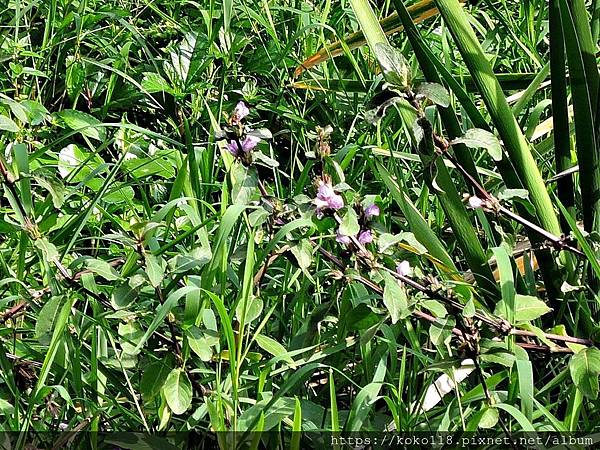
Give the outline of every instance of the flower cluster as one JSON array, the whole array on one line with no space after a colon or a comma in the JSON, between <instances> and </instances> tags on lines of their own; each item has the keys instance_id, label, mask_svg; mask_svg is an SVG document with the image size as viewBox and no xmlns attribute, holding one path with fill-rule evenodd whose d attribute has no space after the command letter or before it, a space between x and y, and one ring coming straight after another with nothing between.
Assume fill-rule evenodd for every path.
<instances>
[{"instance_id":1,"label":"flower cluster","mask_svg":"<svg viewBox=\"0 0 600 450\"><path fill-rule=\"evenodd\" d=\"M247 117L250 111L244 102L240 100L237 104L231 114L228 121L230 129L226 135L228 140L226 148L234 157L242 159L244 161L251 161L251 153L260 141L260 137L253 134L251 129L244 126L242 121Z\"/></svg>"},{"instance_id":2,"label":"flower cluster","mask_svg":"<svg viewBox=\"0 0 600 450\"><path fill-rule=\"evenodd\" d=\"M362 225L361 229L357 235L355 236L357 240L361 245L365 245L371 243L374 239L374 235L371 229L368 228L368 223L375 217L380 216L380 211L379 207L375 204L371 204L365 208L362 213ZM351 236L343 235L338 229L336 236L336 241L342 244L347 245L351 243Z\"/></svg>"},{"instance_id":3,"label":"flower cluster","mask_svg":"<svg viewBox=\"0 0 600 450\"><path fill-rule=\"evenodd\" d=\"M323 218L323 210L327 209L338 210L344 206L344 201L341 195L336 194L329 180L320 180L318 186L316 198L313 201L316 207L316 214L318 218Z\"/></svg>"},{"instance_id":4,"label":"flower cluster","mask_svg":"<svg viewBox=\"0 0 600 450\"><path fill-rule=\"evenodd\" d=\"M242 141L235 139L231 139L227 146L228 151L235 157L241 157L245 155L250 153L256 146L260 140L257 136L247 135Z\"/></svg>"}]
</instances>

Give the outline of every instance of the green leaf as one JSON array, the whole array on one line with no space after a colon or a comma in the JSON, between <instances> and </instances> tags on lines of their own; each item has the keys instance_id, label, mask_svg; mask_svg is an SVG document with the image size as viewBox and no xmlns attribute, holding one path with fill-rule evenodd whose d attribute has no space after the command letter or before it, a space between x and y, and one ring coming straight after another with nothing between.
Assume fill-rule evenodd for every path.
<instances>
[{"instance_id":1,"label":"green leaf","mask_svg":"<svg viewBox=\"0 0 600 450\"><path fill-rule=\"evenodd\" d=\"M84 86L86 73L84 65L82 61L70 55L66 59L66 73L65 82L67 94L72 101L80 94Z\"/></svg>"},{"instance_id":2,"label":"green leaf","mask_svg":"<svg viewBox=\"0 0 600 450\"><path fill-rule=\"evenodd\" d=\"M406 60L400 51L386 43L376 43L374 49L375 55L382 69L385 78L388 83L403 90L407 89L410 85L410 68Z\"/></svg>"},{"instance_id":3,"label":"green leaf","mask_svg":"<svg viewBox=\"0 0 600 450\"><path fill-rule=\"evenodd\" d=\"M512 199L517 198L525 200L528 200L528 191L524 189L504 189L495 196L500 200L504 200L507 201Z\"/></svg>"},{"instance_id":4,"label":"green leaf","mask_svg":"<svg viewBox=\"0 0 600 450\"><path fill-rule=\"evenodd\" d=\"M245 315L244 319L244 323L250 323L260 317L264 307L264 302L260 297L256 297L252 295L247 301ZM237 306L236 311L236 318L241 322L243 312L242 309L244 305L242 301L240 301Z\"/></svg>"},{"instance_id":5,"label":"green leaf","mask_svg":"<svg viewBox=\"0 0 600 450\"><path fill-rule=\"evenodd\" d=\"M163 388L163 392L169 407L176 416L182 414L190 407L192 399L192 386L187 374L182 368L176 368L171 371L165 381Z\"/></svg>"},{"instance_id":6,"label":"green leaf","mask_svg":"<svg viewBox=\"0 0 600 450\"><path fill-rule=\"evenodd\" d=\"M52 265L53 265L54 261L58 259L59 255L58 251L55 245L49 242L47 238L44 237L36 240L35 241L34 245L41 250L45 261Z\"/></svg>"},{"instance_id":7,"label":"green leaf","mask_svg":"<svg viewBox=\"0 0 600 450\"><path fill-rule=\"evenodd\" d=\"M525 322L534 320L551 311L552 309L546 305L543 301L535 297L526 295L516 294L515 297L515 322Z\"/></svg>"},{"instance_id":8,"label":"green leaf","mask_svg":"<svg viewBox=\"0 0 600 450\"><path fill-rule=\"evenodd\" d=\"M80 111L67 109L57 113L57 116L61 118L69 128L80 133L85 136L98 141L106 141L106 129L100 126L103 124L97 119L91 115Z\"/></svg>"},{"instance_id":9,"label":"green leaf","mask_svg":"<svg viewBox=\"0 0 600 450\"><path fill-rule=\"evenodd\" d=\"M4 131L13 132L18 132L20 128L18 126L13 120L6 116L2 115L0 115L0 130Z\"/></svg>"},{"instance_id":10,"label":"green leaf","mask_svg":"<svg viewBox=\"0 0 600 450\"><path fill-rule=\"evenodd\" d=\"M282 397L274 400L268 399L263 399L245 410L240 416L238 420L238 429L243 430L250 430L253 425L258 422L261 415L264 414L264 423L262 429L264 431L268 431L281 424L282 420L292 415L294 411L295 402L294 398Z\"/></svg>"},{"instance_id":11,"label":"green leaf","mask_svg":"<svg viewBox=\"0 0 600 450\"><path fill-rule=\"evenodd\" d=\"M38 314L35 329L35 335L41 345L45 346L49 345L55 325L63 303L64 297L56 296L49 299Z\"/></svg>"},{"instance_id":12,"label":"green leaf","mask_svg":"<svg viewBox=\"0 0 600 450\"><path fill-rule=\"evenodd\" d=\"M131 304L138 296L139 292L139 287L132 287L129 282L125 282L115 287L111 295L111 304L117 309L121 309L125 308Z\"/></svg>"},{"instance_id":13,"label":"green leaf","mask_svg":"<svg viewBox=\"0 0 600 450\"><path fill-rule=\"evenodd\" d=\"M4 399L0 399L0 415L8 416L13 414L14 412L14 406L10 403Z\"/></svg>"},{"instance_id":14,"label":"green leaf","mask_svg":"<svg viewBox=\"0 0 600 450\"><path fill-rule=\"evenodd\" d=\"M41 187L45 189L49 192L52 199L52 202L55 208L60 209L64 202L64 195L65 187L56 177L52 176L48 176L47 177L45 173L44 176L33 174L32 177Z\"/></svg>"},{"instance_id":15,"label":"green leaf","mask_svg":"<svg viewBox=\"0 0 600 450\"><path fill-rule=\"evenodd\" d=\"M497 409L493 407L486 407L481 416L479 423L479 427L485 429L490 429L494 427L497 423L499 418L499 414Z\"/></svg>"},{"instance_id":16,"label":"green leaf","mask_svg":"<svg viewBox=\"0 0 600 450\"><path fill-rule=\"evenodd\" d=\"M260 162L261 164L266 166L270 168L275 168L279 166L279 162L272 158L259 151L254 151L253 154L254 160Z\"/></svg>"},{"instance_id":17,"label":"green leaf","mask_svg":"<svg viewBox=\"0 0 600 450\"><path fill-rule=\"evenodd\" d=\"M450 97L448 92L445 87L438 83L422 82L424 83L420 83L416 89L416 93L421 95L428 99L435 104L440 106L446 109L450 104Z\"/></svg>"},{"instance_id":18,"label":"green leaf","mask_svg":"<svg viewBox=\"0 0 600 450\"><path fill-rule=\"evenodd\" d=\"M102 277L108 281L116 280L120 278L119 274L116 271L110 264L105 261L98 259L86 259L86 268L96 274Z\"/></svg>"},{"instance_id":19,"label":"green leaf","mask_svg":"<svg viewBox=\"0 0 600 450\"><path fill-rule=\"evenodd\" d=\"M149 254L145 254L146 269L146 273L152 286L156 287L160 285L164 277L166 267L166 263L162 257Z\"/></svg>"},{"instance_id":20,"label":"green leaf","mask_svg":"<svg viewBox=\"0 0 600 450\"><path fill-rule=\"evenodd\" d=\"M232 186L231 193L233 204L245 205L249 204L258 194L258 175L255 167L247 167L236 161L231 168L230 175Z\"/></svg>"},{"instance_id":21,"label":"green leaf","mask_svg":"<svg viewBox=\"0 0 600 450\"><path fill-rule=\"evenodd\" d=\"M135 158L124 161L123 168L136 178L143 178L151 176L158 176L167 179L175 178L176 172L172 159L167 156L173 152L167 151L159 151L155 156L146 158Z\"/></svg>"},{"instance_id":22,"label":"green leaf","mask_svg":"<svg viewBox=\"0 0 600 450\"><path fill-rule=\"evenodd\" d=\"M363 387L358 393L353 401L344 431L348 431L352 432L362 430L365 422L369 413L374 406L385 379L387 354L385 352L379 361L375 371L372 382Z\"/></svg>"},{"instance_id":23,"label":"green leaf","mask_svg":"<svg viewBox=\"0 0 600 450\"><path fill-rule=\"evenodd\" d=\"M129 321L125 323L120 323L118 329L118 333L121 337L121 347L124 353L130 355L137 355L142 350L136 349L136 345L144 334L144 332L141 328L138 322L133 321Z\"/></svg>"},{"instance_id":24,"label":"green leaf","mask_svg":"<svg viewBox=\"0 0 600 450\"><path fill-rule=\"evenodd\" d=\"M356 212L352 207L348 207L346 212L339 227L340 234L347 236L355 236L359 233L360 229Z\"/></svg>"},{"instance_id":25,"label":"green leaf","mask_svg":"<svg viewBox=\"0 0 600 450\"><path fill-rule=\"evenodd\" d=\"M158 74L154 72L143 72L143 78L141 84L144 89L149 93L166 92L164 93L174 94L174 90L168 82Z\"/></svg>"},{"instance_id":26,"label":"green leaf","mask_svg":"<svg viewBox=\"0 0 600 450\"><path fill-rule=\"evenodd\" d=\"M200 290L200 288L193 286L184 286L171 293L167 298L167 300L157 308L151 323L145 334L136 346L136 351L140 349L144 345L147 340L157 329L171 310L171 309L177 305L180 299L189 293Z\"/></svg>"},{"instance_id":27,"label":"green leaf","mask_svg":"<svg viewBox=\"0 0 600 450\"><path fill-rule=\"evenodd\" d=\"M212 347L218 343L218 337L215 343L215 340L209 340L204 334L198 327L192 326L186 332L188 343L191 349L195 354L199 356L201 360L207 362L211 360L213 356L213 351Z\"/></svg>"},{"instance_id":28,"label":"green leaf","mask_svg":"<svg viewBox=\"0 0 600 450\"><path fill-rule=\"evenodd\" d=\"M187 273L195 269L198 269L209 263L212 257L212 253L210 248L205 246L195 247L191 252L178 254L169 261L169 266L173 273Z\"/></svg>"},{"instance_id":29,"label":"green leaf","mask_svg":"<svg viewBox=\"0 0 600 450\"><path fill-rule=\"evenodd\" d=\"M131 186L125 185L121 183L115 182L102 198L102 202L103 201L110 204L114 204L129 203L134 198L135 194L134 190Z\"/></svg>"},{"instance_id":30,"label":"green leaf","mask_svg":"<svg viewBox=\"0 0 600 450\"><path fill-rule=\"evenodd\" d=\"M436 300L424 300L421 305L427 309L436 317L440 318L444 318L448 314L446 309L442 303Z\"/></svg>"},{"instance_id":31,"label":"green leaf","mask_svg":"<svg viewBox=\"0 0 600 450\"><path fill-rule=\"evenodd\" d=\"M308 269L312 262L313 251L313 247L308 239L302 239L299 243L295 245L290 248L291 253L294 255L297 261L300 268L304 270Z\"/></svg>"},{"instance_id":32,"label":"green leaf","mask_svg":"<svg viewBox=\"0 0 600 450\"><path fill-rule=\"evenodd\" d=\"M486 130L474 128L467 131L463 137L455 139L449 143L452 145L461 143L470 148L483 148L487 150L492 158L496 161L502 161L502 148L499 141L494 134Z\"/></svg>"},{"instance_id":33,"label":"green leaf","mask_svg":"<svg viewBox=\"0 0 600 450\"><path fill-rule=\"evenodd\" d=\"M85 151L75 144L70 144L59 151L58 168L59 173L62 178L68 178L73 172L77 173L70 178L71 182L76 183L80 182L87 178L92 172L97 170L104 162L101 157L96 154Z\"/></svg>"},{"instance_id":34,"label":"green leaf","mask_svg":"<svg viewBox=\"0 0 600 450\"><path fill-rule=\"evenodd\" d=\"M260 334L255 337L258 346L262 349L275 357L281 357L287 364L294 365L293 359L286 354L288 353L286 349L282 344L275 340L269 337Z\"/></svg>"},{"instance_id":35,"label":"green leaf","mask_svg":"<svg viewBox=\"0 0 600 450\"><path fill-rule=\"evenodd\" d=\"M429 328L429 335L432 342L436 347L445 347L449 341L451 337L452 333L452 329L455 325L455 320L451 317L447 317L442 319L437 319Z\"/></svg>"},{"instance_id":36,"label":"green leaf","mask_svg":"<svg viewBox=\"0 0 600 450\"><path fill-rule=\"evenodd\" d=\"M383 275L385 282L383 297L383 302L390 314L393 325L399 320L409 316L410 314L408 307L408 301L405 289L399 283L396 279L387 272L383 272Z\"/></svg>"},{"instance_id":37,"label":"green leaf","mask_svg":"<svg viewBox=\"0 0 600 450\"><path fill-rule=\"evenodd\" d=\"M175 357L171 354L167 354L166 356L151 364L146 366L143 371L140 383L140 390L145 401L149 401L159 394L168 376L174 367L175 363Z\"/></svg>"},{"instance_id":38,"label":"green leaf","mask_svg":"<svg viewBox=\"0 0 600 450\"><path fill-rule=\"evenodd\" d=\"M33 100L25 100L20 103L24 110L27 117L29 123L34 126L42 124L45 121L49 114L48 110L40 102Z\"/></svg>"},{"instance_id":39,"label":"green leaf","mask_svg":"<svg viewBox=\"0 0 600 450\"><path fill-rule=\"evenodd\" d=\"M600 374L600 350L592 347L580 351L571 357L569 364L569 368L571 376L576 387L587 397L594 400L598 399L598 392L599 388L598 377Z\"/></svg>"}]
</instances>

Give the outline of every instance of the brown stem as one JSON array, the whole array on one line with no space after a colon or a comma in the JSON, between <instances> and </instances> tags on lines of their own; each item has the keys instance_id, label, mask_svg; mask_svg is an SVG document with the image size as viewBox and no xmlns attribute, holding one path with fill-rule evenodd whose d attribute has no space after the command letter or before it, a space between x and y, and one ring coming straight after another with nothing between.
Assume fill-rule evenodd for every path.
<instances>
[{"instance_id":1,"label":"brown stem","mask_svg":"<svg viewBox=\"0 0 600 450\"><path fill-rule=\"evenodd\" d=\"M16 316L21 313L21 312L29 306L26 302L22 302L17 304L5 311L0 316L0 324L3 324L12 318Z\"/></svg>"}]
</instances>

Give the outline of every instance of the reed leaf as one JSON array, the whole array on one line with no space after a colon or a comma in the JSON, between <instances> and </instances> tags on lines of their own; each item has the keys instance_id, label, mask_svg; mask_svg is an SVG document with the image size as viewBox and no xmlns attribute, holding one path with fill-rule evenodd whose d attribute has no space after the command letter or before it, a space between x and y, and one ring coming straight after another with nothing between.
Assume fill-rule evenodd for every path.
<instances>
[{"instance_id":1,"label":"reed leaf","mask_svg":"<svg viewBox=\"0 0 600 450\"><path fill-rule=\"evenodd\" d=\"M598 96L598 70L596 66L594 46L591 40L591 33L584 4L582 0L575 0L569 4L564 0L558 0L560 14L570 76L571 91L574 110L574 120L576 139L576 149L580 171L580 188L583 207L584 227L586 231L599 230L598 217L600 213L600 168L598 167L597 130L595 122Z\"/></svg>"},{"instance_id":2,"label":"reed leaf","mask_svg":"<svg viewBox=\"0 0 600 450\"><path fill-rule=\"evenodd\" d=\"M471 74L475 80L483 100L504 144L509 157L524 187L528 190L530 199L535 208L538 221L542 227L554 234L560 234L559 222L539 170L530 150L530 145L519 126L507 102L501 87L481 47L469 22L467 15L457 0L435 0L438 8Z\"/></svg>"},{"instance_id":3,"label":"reed leaf","mask_svg":"<svg viewBox=\"0 0 600 450\"><path fill-rule=\"evenodd\" d=\"M303 72L312 68L321 63L345 53L344 45L350 50L364 46L367 42L363 29L331 44L305 60L296 69L294 75L296 77L300 76ZM408 11L416 24L430 18L436 16L438 12L433 0L422 0L408 7ZM387 36L394 34L403 30L403 26L396 12L395 12L380 21L380 27Z\"/></svg>"}]
</instances>

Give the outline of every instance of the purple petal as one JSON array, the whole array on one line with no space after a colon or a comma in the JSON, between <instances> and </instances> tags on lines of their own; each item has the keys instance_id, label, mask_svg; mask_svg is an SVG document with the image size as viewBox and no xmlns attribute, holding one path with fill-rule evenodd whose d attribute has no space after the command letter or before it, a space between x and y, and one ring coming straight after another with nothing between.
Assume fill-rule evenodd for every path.
<instances>
[{"instance_id":1,"label":"purple petal","mask_svg":"<svg viewBox=\"0 0 600 450\"><path fill-rule=\"evenodd\" d=\"M412 273L412 269L409 262L405 260L403 261L397 265L396 270L397 273L402 276L408 276Z\"/></svg>"},{"instance_id":2,"label":"purple petal","mask_svg":"<svg viewBox=\"0 0 600 450\"><path fill-rule=\"evenodd\" d=\"M360 232L358 236L358 239L359 243L364 244L362 245L367 244L372 242L373 240L373 235L371 231L369 230L365 230L361 232Z\"/></svg>"},{"instance_id":3,"label":"purple petal","mask_svg":"<svg viewBox=\"0 0 600 450\"><path fill-rule=\"evenodd\" d=\"M234 156L238 156L239 154L239 146L236 140L232 140L227 144L227 148L230 153Z\"/></svg>"},{"instance_id":4,"label":"purple petal","mask_svg":"<svg viewBox=\"0 0 600 450\"><path fill-rule=\"evenodd\" d=\"M332 187L329 183L325 183L321 181L319 184L319 186L317 194L317 198L318 198L322 200L327 200L333 196L335 195L335 193Z\"/></svg>"},{"instance_id":5,"label":"purple petal","mask_svg":"<svg viewBox=\"0 0 600 450\"><path fill-rule=\"evenodd\" d=\"M238 120L240 120L246 117L249 113L250 112L248 107L247 107L243 101L239 101L234 109L233 114Z\"/></svg>"},{"instance_id":6,"label":"purple petal","mask_svg":"<svg viewBox=\"0 0 600 450\"><path fill-rule=\"evenodd\" d=\"M253 150L256 146L260 140L261 139L255 136L249 135L248 134L242 143L242 148L243 152L247 153Z\"/></svg>"},{"instance_id":7,"label":"purple petal","mask_svg":"<svg viewBox=\"0 0 600 450\"><path fill-rule=\"evenodd\" d=\"M343 235L339 233L339 231L338 230L336 237L336 241L342 244L346 245L350 244L351 240L349 236Z\"/></svg>"},{"instance_id":8,"label":"purple petal","mask_svg":"<svg viewBox=\"0 0 600 450\"><path fill-rule=\"evenodd\" d=\"M364 214L366 219L369 219L373 217L378 216L380 215L380 211L379 207L375 204L373 204L364 209Z\"/></svg>"},{"instance_id":9,"label":"purple petal","mask_svg":"<svg viewBox=\"0 0 600 450\"><path fill-rule=\"evenodd\" d=\"M334 195L328 198L327 201L329 208L336 210L340 209L344 206L344 202L342 197L340 196L342 195L335 194Z\"/></svg>"}]
</instances>

